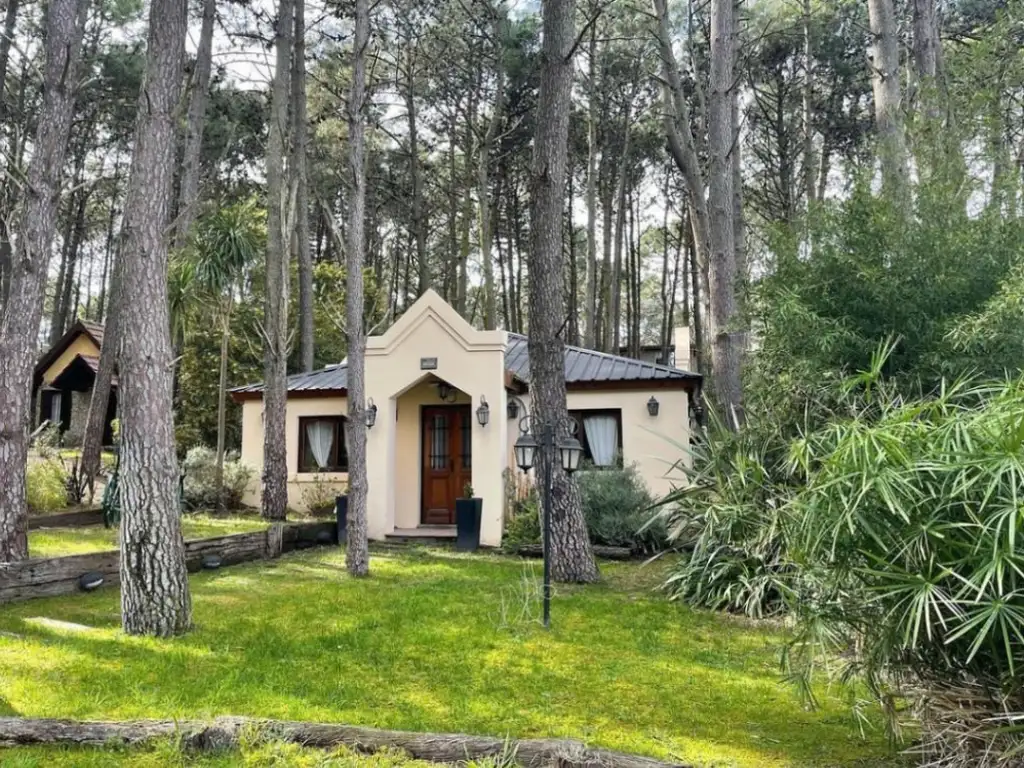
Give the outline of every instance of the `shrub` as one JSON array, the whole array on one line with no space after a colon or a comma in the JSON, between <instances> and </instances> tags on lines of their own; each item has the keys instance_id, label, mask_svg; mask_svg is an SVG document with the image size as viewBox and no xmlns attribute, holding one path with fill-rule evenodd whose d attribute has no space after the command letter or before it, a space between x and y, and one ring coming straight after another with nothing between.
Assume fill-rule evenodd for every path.
<instances>
[{"instance_id":1,"label":"shrub","mask_svg":"<svg viewBox=\"0 0 1024 768\"><path fill-rule=\"evenodd\" d=\"M184 485L184 508L191 510L216 508L219 493L225 509L238 509L241 505L241 500L254 474L254 470L239 460L237 454L230 452L225 455L222 488L218 490L216 486L216 452L205 446L196 446L189 450L181 468L185 472Z\"/></svg>"},{"instance_id":2,"label":"shrub","mask_svg":"<svg viewBox=\"0 0 1024 768\"><path fill-rule=\"evenodd\" d=\"M303 484L300 493L303 504L312 515L320 517L328 517L334 513L336 504L336 496L346 493L346 484L328 480L318 471L314 476L312 481Z\"/></svg>"},{"instance_id":3,"label":"shrub","mask_svg":"<svg viewBox=\"0 0 1024 768\"><path fill-rule=\"evenodd\" d=\"M634 466L621 469L581 470L577 475L591 543L609 546L627 547L638 552L652 552L662 549L666 543L664 526L660 520L651 521L653 500ZM524 497L510 501L503 541L506 548L514 552L523 546L540 544L542 535L539 514L540 498L534 487Z\"/></svg>"},{"instance_id":4,"label":"shrub","mask_svg":"<svg viewBox=\"0 0 1024 768\"><path fill-rule=\"evenodd\" d=\"M592 543L610 546L627 547L637 552L653 552L663 549L666 543L664 524L659 520L651 520L654 500L634 465L617 469L584 469L577 473L588 530Z\"/></svg>"},{"instance_id":5,"label":"shrub","mask_svg":"<svg viewBox=\"0 0 1024 768\"><path fill-rule=\"evenodd\" d=\"M503 548L513 552L518 551L521 547L531 545L539 545L541 541L541 530L539 512L539 501L535 490L531 490L526 496L515 501L507 518L503 540Z\"/></svg>"},{"instance_id":6,"label":"shrub","mask_svg":"<svg viewBox=\"0 0 1024 768\"><path fill-rule=\"evenodd\" d=\"M39 513L54 511L66 507L68 503L67 491L68 487L68 476L65 467L58 459L47 459L40 461L30 461L27 470L27 501L30 512Z\"/></svg>"}]
</instances>

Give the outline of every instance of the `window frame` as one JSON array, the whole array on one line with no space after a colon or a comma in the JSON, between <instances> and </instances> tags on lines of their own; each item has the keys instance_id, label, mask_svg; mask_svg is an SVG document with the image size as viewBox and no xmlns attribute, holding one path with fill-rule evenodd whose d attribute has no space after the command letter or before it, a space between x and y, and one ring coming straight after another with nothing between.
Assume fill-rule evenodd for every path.
<instances>
[{"instance_id":1,"label":"window frame","mask_svg":"<svg viewBox=\"0 0 1024 768\"><path fill-rule=\"evenodd\" d=\"M302 474L331 473L345 473L349 472L347 449L345 442L345 431L344 426L347 422L347 417L339 414L324 414L298 417L299 443L297 462L297 473ZM325 468L319 468L308 442L307 425L319 421L329 421L334 423L334 437L331 450L331 464Z\"/></svg>"},{"instance_id":2,"label":"window frame","mask_svg":"<svg viewBox=\"0 0 1024 768\"><path fill-rule=\"evenodd\" d=\"M586 461L587 469L597 470L620 469L624 466L623 443L623 425L621 408L569 408L568 415L577 423L577 432L575 436L579 441L583 449L581 457L581 465ZM601 466L594 464L592 455L583 420L587 416L611 416L615 418L617 426L617 444L616 459L613 464Z\"/></svg>"}]
</instances>

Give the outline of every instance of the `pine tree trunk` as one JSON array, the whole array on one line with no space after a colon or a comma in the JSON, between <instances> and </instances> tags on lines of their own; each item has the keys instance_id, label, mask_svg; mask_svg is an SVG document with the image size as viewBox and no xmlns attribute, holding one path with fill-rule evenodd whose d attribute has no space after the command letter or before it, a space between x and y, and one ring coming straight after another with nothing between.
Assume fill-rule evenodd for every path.
<instances>
[{"instance_id":1,"label":"pine tree trunk","mask_svg":"<svg viewBox=\"0 0 1024 768\"><path fill-rule=\"evenodd\" d=\"M907 189L907 165L906 150L901 117L901 96L899 54L899 46L893 0L868 0L869 19L872 38L870 49L870 63L876 127L879 144L879 155L882 171L883 185L896 201L903 200Z\"/></svg>"},{"instance_id":2,"label":"pine tree trunk","mask_svg":"<svg viewBox=\"0 0 1024 768\"><path fill-rule=\"evenodd\" d=\"M219 512L225 512L224 497L224 471L226 436L226 409L228 362L230 335L231 309L232 301L229 297L222 313L221 324L220 365L219 370L217 416L217 435L215 477L215 485L217 496L216 504Z\"/></svg>"},{"instance_id":3,"label":"pine tree trunk","mask_svg":"<svg viewBox=\"0 0 1024 768\"><path fill-rule=\"evenodd\" d=\"M810 0L802 0L803 48L802 116L803 164L804 197L808 207L815 203L816 195L815 175L817 170L814 149L813 112L813 63L811 43L811 7Z\"/></svg>"},{"instance_id":4,"label":"pine tree trunk","mask_svg":"<svg viewBox=\"0 0 1024 768\"><path fill-rule=\"evenodd\" d=\"M738 278L737 271L734 214L734 176L732 154L734 135L733 122L734 0L711 0L711 64L709 114L709 142L710 158L708 198L711 228L710 234L711 252L709 263L710 300L709 333L711 341L712 390L729 425L736 429L742 420L742 393L740 375L743 336L737 325L740 319L736 293Z\"/></svg>"},{"instance_id":5,"label":"pine tree trunk","mask_svg":"<svg viewBox=\"0 0 1024 768\"><path fill-rule=\"evenodd\" d=\"M489 165L491 156L503 119L505 96L504 44L505 28L504 7L499 3L499 7L493 11L496 15L493 31L497 48L495 55L495 102L485 135L480 145L477 160L477 192L479 211L479 243L484 281L484 328L489 330L497 327L494 268L492 252L493 234L491 223L491 211Z\"/></svg>"},{"instance_id":6,"label":"pine tree trunk","mask_svg":"<svg viewBox=\"0 0 1024 768\"><path fill-rule=\"evenodd\" d=\"M14 37L20 3L20 0L7 0L2 36L0 40L0 125L5 121L7 104L6 93L6 79L10 56L11 45Z\"/></svg>"},{"instance_id":7,"label":"pine tree trunk","mask_svg":"<svg viewBox=\"0 0 1024 768\"><path fill-rule=\"evenodd\" d=\"M120 493L122 516L120 527L122 623L125 633L168 636L187 631L191 625L191 603L180 519L177 464L172 407L173 365L167 291L168 237L173 191L178 103L180 98L188 20L186 0L153 0L150 11L146 71L139 103L134 149L125 216L125 245L123 253L121 319L118 374L121 416Z\"/></svg>"},{"instance_id":8,"label":"pine tree trunk","mask_svg":"<svg viewBox=\"0 0 1024 768\"><path fill-rule=\"evenodd\" d=\"M596 349L597 305L597 248L596 239L597 195L598 120L597 107L597 60L596 24L591 30L589 45L589 59L588 70L589 78L588 101L588 148L586 194L587 220L587 259L586 268L584 346L590 349Z\"/></svg>"},{"instance_id":9,"label":"pine tree trunk","mask_svg":"<svg viewBox=\"0 0 1024 768\"><path fill-rule=\"evenodd\" d=\"M307 164L308 144L305 54L305 0L295 0L294 54L292 64L292 101L293 133L291 166L294 174L295 191L294 234L293 240L298 272L299 353L300 366L303 371L313 371L315 358L313 266L309 230L309 192Z\"/></svg>"},{"instance_id":10,"label":"pine tree trunk","mask_svg":"<svg viewBox=\"0 0 1024 768\"><path fill-rule=\"evenodd\" d=\"M202 21L194 71L191 78L180 186L176 214L174 248L180 248L184 246L195 218L199 189L201 153L212 66L212 48L214 25L216 14L216 0L203 0Z\"/></svg>"},{"instance_id":11,"label":"pine tree trunk","mask_svg":"<svg viewBox=\"0 0 1024 768\"><path fill-rule=\"evenodd\" d=\"M104 330L104 336L85 425L79 470L86 480L90 503L94 497L95 479L99 472L101 464L102 438L105 428L113 377L117 363L117 355L120 337L120 309L123 299L121 293L122 247L120 242L114 247L112 273L109 287L106 291L107 314Z\"/></svg>"},{"instance_id":12,"label":"pine tree trunk","mask_svg":"<svg viewBox=\"0 0 1024 768\"><path fill-rule=\"evenodd\" d=\"M349 573L355 576L369 575L367 502L368 488L366 457L367 432L365 413L365 363L364 294L363 277L366 180L365 160L366 62L369 33L369 15L368 0L355 0L355 30L353 48L352 80L348 116L348 130L351 191L347 251L346 290L346 323L348 354L348 456L349 460L347 541L346 564Z\"/></svg>"},{"instance_id":13,"label":"pine tree trunk","mask_svg":"<svg viewBox=\"0 0 1024 768\"><path fill-rule=\"evenodd\" d=\"M276 34L276 66L273 84L266 167L267 206L268 210L264 318L264 463L262 483L262 516L270 521L286 519L288 498L287 485L286 419L287 392L289 268L288 263L290 197L285 173L290 87L291 59L293 51L293 0L279 0Z\"/></svg>"},{"instance_id":14,"label":"pine tree trunk","mask_svg":"<svg viewBox=\"0 0 1024 768\"><path fill-rule=\"evenodd\" d=\"M431 285L427 249L427 226L424 201L419 141L419 130L415 94L415 47L410 49L405 96L409 136L410 172L412 188L412 217L416 248L418 280L418 295L422 295Z\"/></svg>"},{"instance_id":15,"label":"pine tree trunk","mask_svg":"<svg viewBox=\"0 0 1024 768\"><path fill-rule=\"evenodd\" d=\"M568 128L573 68L569 54L574 42L575 0L543 0L542 5L543 44L536 127L531 175L533 197L529 274L545 278L529 280L531 388L534 421L538 424L560 424L567 418L564 370L564 341L559 335L565 317L562 236L562 216L566 177ZM551 509L551 576L558 582L592 582L600 577L591 549L578 486L561 468L561 463L553 456L546 462L540 462L538 482L544 488L547 472L553 471Z\"/></svg>"},{"instance_id":16,"label":"pine tree trunk","mask_svg":"<svg viewBox=\"0 0 1024 768\"><path fill-rule=\"evenodd\" d=\"M619 354L621 345L621 308L622 262L626 221L627 187L631 151L632 133L631 125L633 96L631 95L624 114L623 145L615 195L616 207L616 216L614 236L614 251L608 287L608 297L607 302L610 326L610 332L607 336L607 346L606 351L612 354Z\"/></svg>"},{"instance_id":17,"label":"pine tree trunk","mask_svg":"<svg viewBox=\"0 0 1024 768\"><path fill-rule=\"evenodd\" d=\"M72 288L75 283L78 259L85 228L85 216L89 193L83 189L73 197L74 207L70 238L66 245L65 253L66 267L59 297L55 295L54 311L51 321L50 337L51 345L56 343L64 333L69 324L69 320L73 320L77 313L72 310Z\"/></svg>"},{"instance_id":18,"label":"pine tree trunk","mask_svg":"<svg viewBox=\"0 0 1024 768\"><path fill-rule=\"evenodd\" d=\"M47 13L43 97L38 119L34 151L27 172L16 249L10 268L10 291L0 322L0 479L0 562L17 561L28 557L26 479L32 377L50 253L57 217L60 174L67 148L74 107L87 0L52 0Z\"/></svg>"}]
</instances>

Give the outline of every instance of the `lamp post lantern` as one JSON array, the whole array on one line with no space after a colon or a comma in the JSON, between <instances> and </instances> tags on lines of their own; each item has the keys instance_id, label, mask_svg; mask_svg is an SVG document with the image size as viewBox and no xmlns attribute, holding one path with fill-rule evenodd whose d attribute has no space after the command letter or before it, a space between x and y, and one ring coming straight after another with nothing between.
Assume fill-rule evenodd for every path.
<instances>
[{"instance_id":1,"label":"lamp post lantern","mask_svg":"<svg viewBox=\"0 0 1024 768\"><path fill-rule=\"evenodd\" d=\"M538 451L544 466L545 481L542 495L543 523L543 624L546 630L550 628L551 568L551 525L552 479L556 464L555 452L557 448L562 469L571 475L578 468L582 450L581 444L574 436L577 426L576 422L567 416L554 422L538 422L526 415L520 422L520 436L515 443L514 450L517 464L524 473L529 472L536 462Z\"/></svg>"}]
</instances>

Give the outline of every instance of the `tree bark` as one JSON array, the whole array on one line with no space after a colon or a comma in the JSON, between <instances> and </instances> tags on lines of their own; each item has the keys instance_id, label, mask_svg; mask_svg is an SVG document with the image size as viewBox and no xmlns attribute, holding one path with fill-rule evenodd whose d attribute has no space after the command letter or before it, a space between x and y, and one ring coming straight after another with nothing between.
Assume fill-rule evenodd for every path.
<instances>
[{"instance_id":1,"label":"tree bark","mask_svg":"<svg viewBox=\"0 0 1024 768\"><path fill-rule=\"evenodd\" d=\"M811 41L811 0L802 0L803 50L802 116L803 164L803 175L805 202L808 207L814 204L816 197L815 177L817 169L814 150L813 111L813 63Z\"/></svg>"},{"instance_id":2,"label":"tree bark","mask_svg":"<svg viewBox=\"0 0 1024 768\"><path fill-rule=\"evenodd\" d=\"M222 716L210 721L139 720L130 722L117 722L0 718L0 740L17 745L55 744L101 746L143 744L150 741L182 737L185 748L196 751L213 751L235 748L246 733L259 733L267 738L321 748L349 747L358 752L401 751L416 759L448 764L499 759L513 753L517 765L532 768L557 765L561 768L600 768L605 765L620 768L685 768L680 764L666 763L651 758L589 747L578 741L558 739L535 739L513 740L494 737L453 734L405 732L323 723L259 720L253 718Z\"/></svg>"},{"instance_id":3,"label":"tree bark","mask_svg":"<svg viewBox=\"0 0 1024 768\"><path fill-rule=\"evenodd\" d=\"M913 52L915 68L918 78L923 81L933 81L941 75L941 63L942 55L938 13L935 0L913 0Z\"/></svg>"},{"instance_id":4,"label":"tree bark","mask_svg":"<svg viewBox=\"0 0 1024 768\"><path fill-rule=\"evenodd\" d=\"M894 201L903 201L908 187L908 175L906 151L901 115L901 95L899 57L899 46L893 0L867 0L872 41L870 48L871 73L876 129L879 145L879 158L881 165L883 185Z\"/></svg>"},{"instance_id":5,"label":"tree bark","mask_svg":"<svg viewBox=\"0 0 1024 768\"><path fill-rule=\"evenodd\" d=\"M47 12L43 97L37 125L34 153L29 164L15 252L10 268L10 292L0 322L0 478L0 562L17 561L28 557L26 479L32 376L52 241L56 225L61 171L67 148L74 107L87 0L52 0Z\"/></svg>"},{"instance_id":6,"label":"tree bark","mask_svg":"<svg viewBox=\"0 0 1024 768\"><path fill-rule=\"evenodd\" d=\"M588 99L588 147L586 193L587 225L587 254L585 286L585 300L584 347L595 350L597 343L597 246L596 242L598 146L597 79L596 59L597 55L596 24L590 30L588 72L589 76Z\"/></svg>"},{"instance_id":7,"label":"tree bark","mask_svg":"<svg viewBox=\"0 0 1024 768\"><path fill-rule=\"evenodd\" d=\"M7 0L2 36L0 40L0 125L6 118L6 78L10 56L10 51L15 32L20 4L20 0Z\"/></svg>"},{"instance_id":8,"label":"tree bark","mask_svg":"<svg viewBox=\"0 0 1024 768\"><path fill-rule=\"evenodd\" d=\"M412 188L412 219L416 248L418 280L418 295L424 294L431 284L427 250L427 225L425 211L419 141L419 130L415 94L416 49L414 45L410 47L407 65L407 74L405 97L409 136L410 171ZM454 190L454 175L451 186Z\"/></svg>"},{"instance_id":9,"label":"tree bark","mask_svg":"<svg viewBox=\"0 0 1024 768\"><path fill-rule=\"evenodd\" d=\"M226 406L231 313L233 301L230 292L222 312L219 376L218 385L216 462L215 469L215 486L217 494L216 502L218 511L224 512L224 486L223 482L226 440Z\"/></svg>"},{"instance_id":10,"label":"tree bark","mask_svg":"<svg viewBox=\"0 0 1024 768\"><path fill-rule=\"evenodd\" d=\"M631 123L634 94L632 94L625 109L622 152L615 195L616 213L614 251L608 287L608 296L607 303L610 327L610 332L607 336L607 352L618 355L621 344L621 303L622 259L625 233L627 194L632 137Z\"/></svg>"},{"instance_id":11,"label":"tree bark","mask_svg":"<svg viewBox=\"0 0 1024 768\"><path fill-rule=\"evenodd\" d=\"M276 66L273 84L266 167L267 186L267 235L264 322L264 465L262 481L262 515L269 520L282 520L286 519L288 498L287 485L286 417L288 342L288 304L289 280L288 257L292 206L285 171L289 106L291 62L293 51L293 0L279 0L276 34Z\"/></svg>"},{"instance_id":12,"label":"tree bark","mask_svg":"<svg viewBox=\"0 0 1024 768\"><path fill-rule=\"evenodd\" d=\"M532 191L532 244L529 267L530 275L544 279L529 279L531 390L534 422L538 424L560 425L567 419L564 371L564 339L559 335L565 316L562 235L562 217L566 178L568 129L573 71L570 53L574 43L575 0L543 0L541 70L531 175ZM591 582L600 578L591 548L578 485L563 470L555 456L540 462L538 481L543 488L550 472L552 489L550 510L552 578L561 582Z\"/></svg>"},{"instance_id":13,"label":"tree bark","mask_svg":"<svg viewBox=\"0 0 1024 768\"><path fill-rule=\"evenodd\" d=\"M292 64L292 100L293 132L291 168L294 174L295 192L294 235L293 240L297 265L299 294L298 310L299 316L299 350L300 366L303 371L314 370L315 343L313 309L313 266L309 230L309 208L307 163L308 147L306 77L305 60L305 0L295 0L294 54Z\"/></svg>"},{"instance_id":14,"label":"tree bark","mask_svg":"<svg viewBox=\"0 0 1024 768\"><path fill-rule=\"evenodd\" d=\"M123 247L120 242L114 248L110 285L106 292L107 314L104 329L104 338L92 391L84 432L80 463L80 471L86 480L90 503L94 499L95 479L99 472L101 464L102 437L104 432L113 377L117 363L117 354L120 337L120 322L122 254Z\"/></svg>"},{"instance_id":15,"label":"tree bark","mask_svg":"<svg viewBox=\"0 0 1024 768\"><path fill-rule=\"evenodd\" d=\"M733 76L735 52L734 33L735 25L733 0L711 0L711 63L709 113L709 142L710 158L708 199L711 216L711 257L709 261L710 301L709 333L711 337L712 377L713 392L728 424L735 430L742 421L742 394L740 374L743 335L738 325L740 317L736 294L738 278L736 244L733 150L734 134L734 87Z\"/></svg>"},{"instance_id":16,"label":"tree bark","mask_svg":"<svg viewBox=\"0 0 1024 768\"><path fill-rule=\"evenodd\" d=\"M146 71L139 101L133 157L125 214L125 239L121 277L124 301L120 301L119 390L121 414L120 493L122 516L120 527L122 623L125 633L168 636L187 631L191 625L191 605L179 508L178 475L173 418L173 365L167 290L168 244L166 235L170 221L175 160L177 110L182 88L182 73L188 22L187 0L153 0L150 8Z\"/></svg>"},{"instance_id":17,"label":"tree bark","mask_svg":"<svg viewBox=\"0 0 1024 768\"><path fill-rule=\"evenodd\" d=\"M479 230L481 262L484 279L484 329L491 330L497 327L494 264L492 253L493 235L491 224L491 213L489 165L491 156L503 119L505 96L504 40L506 10L500 0L497 9L492 9L496 17L493 27L493 33L496 40L495 63L495 98L493 110L484 136L479 147L477 161L477 191L479 210Z\"/></svg>"},{"instance_id":18,"label":"tree bark","mask_svg":"<svg viewBox=\"0 0 1024 768\"><path fill-rule=\"evenodd\" d=\"M194 71L191 77L189 103L186 124L180 185L175 224L174 248L182 248L186 242L195 217L198 200L201 153L212 66L212 48L214 25L216 14L216 0L203 0L202 21Z\"/></svg>"},{"instance_id":19,"label":"tree bark","mask_svg":"<svg viewBox=\"0 0 1024 768\"><path fill-rule=\"evenodd\" d=\"M72 196L69 226L69 235L62 251L62 265L57 284L60 294L55 294L48 342L53 345L60 339L68 325L70 311L72 307L72 289L75 279L78 256L85 230L86 209L89 193L86 189L80 189ZM80 183L80 174L76 177Z\"/></svg>"},{"instance_id":20,"label":"tree bark","mask_svg":"<svg viewBox=\"0 0 1024 768\"><path fill-rule=\"evenodd\" d=\"M368 0L355 0L355 24L353 50L352 79L348 110L349 165L351 188L347 251L346 290L346 322L348 357L348 455L349 463L346 567L353 576L367 576L369 572L367 503L368 487L366 456L367 432L365 410L365 365L364 292L363 277L366 180L365 159L366 61L369 36L369 13Z\"/></svg>"}]
</instances>

